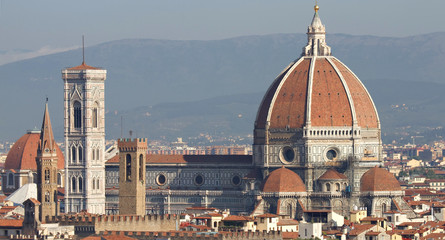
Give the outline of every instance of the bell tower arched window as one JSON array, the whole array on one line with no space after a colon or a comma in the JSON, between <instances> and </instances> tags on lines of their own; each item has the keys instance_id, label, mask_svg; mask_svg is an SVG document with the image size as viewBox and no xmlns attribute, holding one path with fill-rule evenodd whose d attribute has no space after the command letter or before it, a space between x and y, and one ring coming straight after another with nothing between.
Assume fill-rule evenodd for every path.
<instances>
[{"instance_id":1,"label":"bell tower arched window","mask_svg":"<svg viewBox=\"0 0 445 240\"><path fill-rule=\"evenodd\" d=\"M82 119L81 104L77 101L75 101L73 105L74 111L74 128L81 128L82 126Z\"/></svg>"},{"instance_id":2,"label":"bell tower arched window","mask_svg":"<svg viewBox=\"0 0 445 240\"><path fill-rule=\"evenodd\" d=\"M131 156L132 155L128 154L126 156L126 181L131 181Z\"/></svg>"},{"instance_id":3,"label":"bell tower arched window","mask_svg":"<svg viewBox=\"0 0 445 240\"><path fill-rule=\"evenodd\" d=\"M71 149L71 159L74 164L77 160L77 153L76 155L77 150L75 146L72 146Z\"/></svg>"},{"instance_id":4,"label":"bell tower arched window","mask_svg":"<svg viewBox=\"0 0 445 240\"><path fill-rule=\"evenodd\" d=\"M44 174L45 179L45 183L48 183L46 184L50 183L50 173L49 169L45 169Z\"/></svg>"},{"instance_id":5,"label":"bell tower arched window","mask_svg":"<svg viewBox=\"0 0 445 240\"><path fill-rule=\"evenodd\" d=\"M97 128L98 126L98 104L96 101L93 107L92 114L92 126L93 128Z\"/></svg>"},{"instance_id":6,"label":"bell tower arched window","mask_svg":"<svg viewBox=\"0 0 445 240\"><path fill-rule=\"evenodd\" d=\"M78 152L78 156L79 162L82 162L83 160L83 148L80 146L79 145Z\"/></svg>"},{"instance_id":7,"label":"bell tower arched window","mask_svg":"<svg viewBox=\"0 0 445 240\"><path fill-rule=\"evenodd\" d=\"M71 184L72 188L72 192L77 192L76 182L76 178L74 177L72 177L71 181L72 179L72 186Z\"/></svg>"}]
</instances>

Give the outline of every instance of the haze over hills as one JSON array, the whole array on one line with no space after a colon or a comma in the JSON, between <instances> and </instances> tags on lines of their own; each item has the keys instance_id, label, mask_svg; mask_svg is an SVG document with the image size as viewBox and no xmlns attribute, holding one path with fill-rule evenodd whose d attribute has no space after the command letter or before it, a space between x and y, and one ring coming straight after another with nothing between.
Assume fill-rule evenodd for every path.
<instances>
[{"instance_id":1,"label":"haze over hills","mask_svg":"<svg viewBox=\"0 0 445 240\"><path fill-rule=\"evenodd\" d=\"M154 139L164 136L169 139L176 137L196 136L200 133L223 135L247 135L252 133L254 117L262 96L278 73L293 60L299 57L306 42L306 34L276 34L263 36L250 36L212 41L181 41L142 39L132 39L109 42L85 48L87 64L107 69L108 77L106 82L107 138L119 138L121 116L124 116L124 134L131 128L140 136L147 136ZM445 105L440 95L444 92L445 33L434 33L403 38L390 38L367 36L353 36L341 34L327 35L327 43L332 47L333 55L345 63L364 82L377 105L387 141L400 136L393 135L402 127L419 131L443 125ZM0 89L0 111L4 113L0 119L0 139L16 140L28 129L41 125L45 95L50 98L50 112L57 140L63 139L63 82L61 78L61 69L81 64L81 50L73 50L16 62L0 66L2 85Z\"/></svg>"}]
</instances>

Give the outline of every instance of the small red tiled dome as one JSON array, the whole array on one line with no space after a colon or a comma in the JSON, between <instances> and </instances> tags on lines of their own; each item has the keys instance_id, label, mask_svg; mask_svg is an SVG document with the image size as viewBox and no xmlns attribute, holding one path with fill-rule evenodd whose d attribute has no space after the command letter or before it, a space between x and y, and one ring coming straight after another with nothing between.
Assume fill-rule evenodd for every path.
<instances>
[{"instance_id":1,"label":"small red tiled dome","mask_svg":"<svg viewBox=\"0 0 445 240\"><path fill-rule=\"evenodd\" d=\"M393 174L382 168L375 167L370 169L365 173L363 175L361 179L361 183L360 190L363 192L386 191L400 191L402 190L399 183Z\"/></svg>"},{"instance_id":2,"label":"small red tiled dome","mask_svg":"<svg viewBox=\"0 0 445 240\"><path fill-rule=\"evenodd\" d=\"M40 138L40 131L30 131L21 137L13 146L8 153L7 157L5 162L4 169L25 170L32 170L36 171L37 169L36 159L38 146ZM56 143L56 148L58 159L58 169L64 169L64 164L65 160L62 152Z\"/></svg>"},{"instance_id":3,"label":"small red tiled dome","mask_svg":"<svg viewBox=\"0 0 445 240\"><path fill-rule=\"evenodd\" d=\"M263 192L306 192L306 187L299 175L292 171L283 167L273 171L266 179L262 189Z\"/></svg>"},{"instance_id":4,"label":"small red tiled dome","mask_svg":"<svg viewBox=\"0 0 445 240\"><path fill-rule=\"evenodd\" d=\"M345 180L349 179L345 175L338 172L334 169L330 168L332 169L328 169L323 175L319 177L319 180Z\"/></svg>"}]
</instances>

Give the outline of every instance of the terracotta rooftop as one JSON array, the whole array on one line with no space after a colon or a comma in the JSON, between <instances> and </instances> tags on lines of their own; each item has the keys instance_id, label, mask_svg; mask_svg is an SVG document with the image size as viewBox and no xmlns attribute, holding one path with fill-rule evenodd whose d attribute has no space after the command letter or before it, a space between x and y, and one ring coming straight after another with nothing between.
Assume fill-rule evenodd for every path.
<instances>
[{"instance_id":1,"label":"terracotta rooftop","mask_svg":"<svg viewBox=\"0 0 445 240\"><path fill-rule=\"evenodd\" d=\"M85 63L84 61L81 65L74 67L69 68L66 70L97 70L101 68L99 68L93 67L86 64Z\"/></svg>"},{"instance_id":2,"label":"terracotta rooftop","mask_svg":"<svg viewBox=\"0 0 445 240\"><path fill-rule=\"evenodd\" d=\"M292 219L280 219L278 223L276 224L279 226L286 226L293 225L297 225L300 223L296 220Z\"/></svg>"},{"instance_id":3,"label":"terracotta rooftop","mask_svg":"<svg viewBox=\"0 0 445 240\"><path fill-rule=\"evenodd\" d=\"M344 180L348 179L347 176L339 172L332 168L330 169L328 169L323 175L319 177L319 180Z\"/></svg>"},{"instance_id":4,"label":"terracotta rooftop","mask_svg":"<svg viewBox=\"0 0 445 240\"><path fill-rule=\"evenodd\" d=\"M297 173L283 167L278 169L277 169L270 173L270 174L266 179L263 185L262 190L264 192L306 192L306 188L305 185Z\"/></svg>"},{"instance_id":5,"label":"terracotta rooftop","mask_svg":"<svg viewBox=\"0 0 445 240\"><path fill-rule=\"evenodd\" d=\"M382 168L374 167L365 172L362 177L361 180L360 190L363 192L386 191L400 191L402 190L397 180L393 174Z\"/></svg>"},{"instance_id":6,"label":"terracotta rooftop","mask_svg":"<svg viewBox=\"0 0 445 240\"><path fill-rule=\"evenodd\" d=\"M230 215L228 216L227 217L222 220L224 221L253 221L253 218L245 216Z\"/></svg>"},{"instance_id":7,"label":"terracotta rooftop","mask_svg":"<svg viewBox=\"0 0 445 240\"><path fill-rule=\"evenodd\" d=\"M7 227L18 228L22 228L23 226L23 219L0 219L0 227L4 227L3 228Z\"/></svg>"},{"instance_id":8,"label":"terracotta rooftop","mask_svg":"<svg viewBox=\"0 0 445 240\"><path fill-rule=\"evenodd\" d=\"M5 163L5 170L13 169L18 170L32 170L36 171L37 169L36 159L38 147L40 139L40 133L31 132L24 135L18 140L14 144L8 153ZM57 144L55 144L58 158L58 169L64 169L64 164L65 160L62 152Z\"/></svg>"},{"instance_id":9,"label":"terracotta rooftop","mask_svg":"<svg viewBox=\"0 0 445 240\"><path fill-rule=\"evenodd\" d=\"M329 56L330 62L326 56L315 58L305 58L292 63L276 78L267 91L258 110L257 117L255 123L255 128L264 129L267 124L272 128L302 128L309 117L313 126L352 126L353 118L352 112L354 108L356 119L359 125L364 128L378 128L379 124L378 115L371 98L363 84L345 65L335 58ZM307 106L310 102L310 111L311 116L307 115ZM312 79L310 79L311 66L314 66ZM307 84L312 80L312 85ZM348 97L348 91L351 97ZM312 92L311 96L308 95Z\"/></svg>"}]
</instances>

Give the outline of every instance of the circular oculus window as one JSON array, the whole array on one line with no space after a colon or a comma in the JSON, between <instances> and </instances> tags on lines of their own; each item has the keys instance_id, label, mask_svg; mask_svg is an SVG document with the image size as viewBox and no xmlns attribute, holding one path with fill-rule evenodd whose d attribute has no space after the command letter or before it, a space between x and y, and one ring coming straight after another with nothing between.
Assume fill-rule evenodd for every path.
<instances>
[{"instance_id":1,"label":"circular oculus window","mask_svg":"<svg viewBox=\"0 0 445 240\"><path fill-rule=\"evenodd\" d=\"M338 155L337 151L333 149L331 149L327 151L326 154L326 158L329 160L336 160Z\"/></svg>"},{"instance_id":2,"label":"circular oculus window","mask_svg":"<svg viewBox=\"0 0 445 240\"><path fill-rule=\"evenodd\" d=\"M280 157L282 161L286 163L290 163L294 161L295 157L295 153L292 147L287 146L283 148L282 148L280 152Z\"/></svg>"},{"instance_id":3,"label":"circular oculus window","mask_svg":"<svg viewBox=\"0 0 445 240\"><path fill-rule=\"evenodd\" d=\"M231 181L233 185L238 186L241 184L241 180L240 176L236 175L233 176Z\"/></svg>"},{"instance_id":4,"label":"circular oculus window","mask_svg":"<svg viewBox=\"0 0 445 240\"><path fill-rule=\"evenodd\" d=\"M164 185L166 182L166 176L163 174L159 174L156 179L156 183L159 185Z\"/></svg>"},{"instance_id":5,"label":"circular oculus window","mask_svg":"<svg viewBox=\"0 0 445 240\"><path fill-rule=\"evenodd\" d=\"M199 174L195 176L194 180L195 184L199 186L203 184L204 182L204 177L200 174Z\"/></svg>"}]
</instances>

